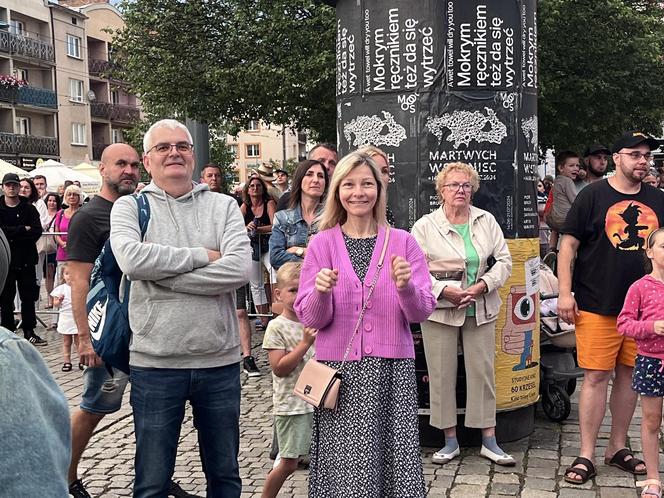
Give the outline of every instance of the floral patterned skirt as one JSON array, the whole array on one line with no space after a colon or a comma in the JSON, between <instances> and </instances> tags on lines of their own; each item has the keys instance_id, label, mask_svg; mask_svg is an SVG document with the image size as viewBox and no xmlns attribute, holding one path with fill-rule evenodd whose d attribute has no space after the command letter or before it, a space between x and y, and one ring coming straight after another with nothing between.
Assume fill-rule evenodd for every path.
<instances>
[{"instance_id":1,"label":"floral patterned skirt","mask_svg":"<svg viewBox=\"0 0 664 498\"><path fill-rule=\"evenodd\" d=\"M367 357L360 361L348 362L344 365L338 410L315 410L313 427L309 484L309 496L315 498L418 498L426 496L420 452L417 407L417 391L414 360ZM325 364L338 369L342 362L325 362Z\"/></svg>"}]
</instances>

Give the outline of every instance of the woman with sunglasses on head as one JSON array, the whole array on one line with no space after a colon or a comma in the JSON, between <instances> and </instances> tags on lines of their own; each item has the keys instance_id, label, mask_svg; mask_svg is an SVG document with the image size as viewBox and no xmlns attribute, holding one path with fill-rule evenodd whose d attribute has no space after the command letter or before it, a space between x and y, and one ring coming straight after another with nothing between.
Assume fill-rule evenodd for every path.
<instances>
[{"instance_id":1,"label":"woman with sunglasses on head","mask_svg":"<svg viewBox=\"0 0 664 498\"><path fill-rule=\"evenodd\" d=\"M409 323L425 320L435 307L424 256L415 239L407 232L390 228L385 219L385 188L376 164L367 154L351 153L337 163L317 233L310 242L301 273L295 310L303 325L319 329L316 340L316 358L332 368L341 370L342 378L336 410L315 409L312 438L309 486L309 496L320 498L350 496L384 498L425 497L425 489L419 446L414 348Z\"/></svg>"},{"instance_id":2,"label":"woman with sunglasses on head","mask_svg":"<svg viewBox=\"0 0 664 498\"><path fill-rule=\"evenodd\" d=\"M253 301L257 311L261 315L260 320L264 327L268 321L269 304L263 280L263 266L267 269L271 284L273 279L272 267L270 262L269 239L272 228L273 219L276 209L276 202L270 197L266 183L257 175L248 178L243 193L243 203L240 208L244 218L247 231L251 240L252 252L252 270L250 278L250 285Z\"/></svg>"},{"instance_id":3,"label":"woman with sunglasses on head","mask_svg":"<svg viewBox=\"0 0 664 498\"><path fill-rule=\"evenodd\" d=\"M421 325L430 384L431 425L445 432L445 447L433 454L432 461L439 464L447 463L461 453L456 436L457 412L456 400L457 358L459 334L463 343L467 388L465 426L482 429L481 455L500 465L515 465L515 460L498 446L495 438L496 406L494 371L495 343L495 323L501 307L501 301L498 292L510 275L512 263L510 254L501 229L492 214L471 205L472 196L479 188L478 173L468 164L458 162L447 164L436 177L436 189L441 201L440 209L418 220L411 231L425 253L428 261L434 295L438 298L437 310Z\"/></svg>"},{"instance_id":4,"label":"woman with sunglasses on head","mask_svg":"<svg viewBox=\"0 0 664 498\"><path fill-rule=\"evenodd\" d=\"M43 233L42 237L50 237L55 243L55 236L46 233L55 231L55 220L57 215L61 208L61 201L59 195L53 192L50 192L45 196L43 201L47 210L46 223L42 222ZM56 264L56 256L57 244L52 243L47 249L45 261L45 275L46 289L48 297L48 304L47 309L53 308L53 298L50 294L54 287Z\"/></svg>"}]
</instances>

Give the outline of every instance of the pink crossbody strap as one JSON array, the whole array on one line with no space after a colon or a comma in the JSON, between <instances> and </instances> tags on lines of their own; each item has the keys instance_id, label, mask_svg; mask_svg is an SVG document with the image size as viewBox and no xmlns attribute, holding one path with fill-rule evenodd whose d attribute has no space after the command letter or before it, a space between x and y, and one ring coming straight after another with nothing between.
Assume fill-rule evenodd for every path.
<instances>
[{"instance_id":1,"label":"pink crossbody strap","mask_svg":"<svg viewBox=\"0 0 664 498\"><path fill-rule=\"evenodd\" d=\"M384 264L384 260L388 244L390 233L390 229L389 225L386 229L385 237L382 249L375 273L365 301L364 302L356 324L343 358L341 366L339 367L339 371L343 368L353 344L355 338L360 327L369 301L375 288L381 270Z\"/></svg>"}]
</instances>

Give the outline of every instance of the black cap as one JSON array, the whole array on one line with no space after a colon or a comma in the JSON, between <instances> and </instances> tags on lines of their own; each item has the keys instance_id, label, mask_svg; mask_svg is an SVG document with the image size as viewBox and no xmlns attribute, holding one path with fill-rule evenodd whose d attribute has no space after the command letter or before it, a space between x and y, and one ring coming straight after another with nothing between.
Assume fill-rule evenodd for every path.
<instances>
[{"instance_id":1,"label":"black cap","mask_svg":"<svg viewBox=\"0 0 664 498\"><path fill-rule=\"evenodd\" d=\"M632 148L642 144L646 144L652 150L659 148L659 142L655 139L639 131L628 131L621 135L614 144L612 152L615 153L619 152L622 148Z\"/></svg>"},{"instance_id":2,"label":"black cap","mask_svg":"<svg viewBox=\"0 0 664 498\"><path fill-rule=\"evenodd\" d=\"M20 180L17 174L13 173L8 173L4 175L2 182L3 185L10 183L13 183L20 184Z\"/></svg>"},{"instance_id":3,"label":"black cap","mask_svg":"<svg viewBox=\"0 0 664 498\"><path fill-rule=\"evenodd\" d=\"M286 170L282 169L277 169L276 168L275 173L283 173L287 175L288 177L288 172Z\"/></svg>"},{"instance_id":4,"label":"black cap","mask_svg":"<svg viewBox=\"0 0 664 498\"><path fill-rule=\"evenodd\" d=\"M584 157L588 157L588 156L602 153L608 155L612 154L608 147L606 147L600 144L594 144L587 147L584 152Z\"/></svg>"}]
</instances>

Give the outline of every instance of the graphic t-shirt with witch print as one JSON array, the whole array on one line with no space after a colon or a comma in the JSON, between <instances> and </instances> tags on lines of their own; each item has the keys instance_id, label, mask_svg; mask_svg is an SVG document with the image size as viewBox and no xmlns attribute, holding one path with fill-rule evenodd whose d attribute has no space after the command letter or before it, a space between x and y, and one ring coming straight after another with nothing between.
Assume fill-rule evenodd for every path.
<instances>
[{"instance_id":1,"label":"graphic t-shirt with witch print","mask_svg":"<svg viewBox=\"0 0 664 498\"><path fill-rule=\"evenodd\" d=\"M580 241L573 277L573 289L579 310L616 317L620 312L629 286L645 274L643 253L648 234L664 224L664 192L643 183L638 194L623 194L614 189L607 180L600 180L589 185L579 193L568 214L562 232L573 236Z\"/></svg>"}]
</instances>

